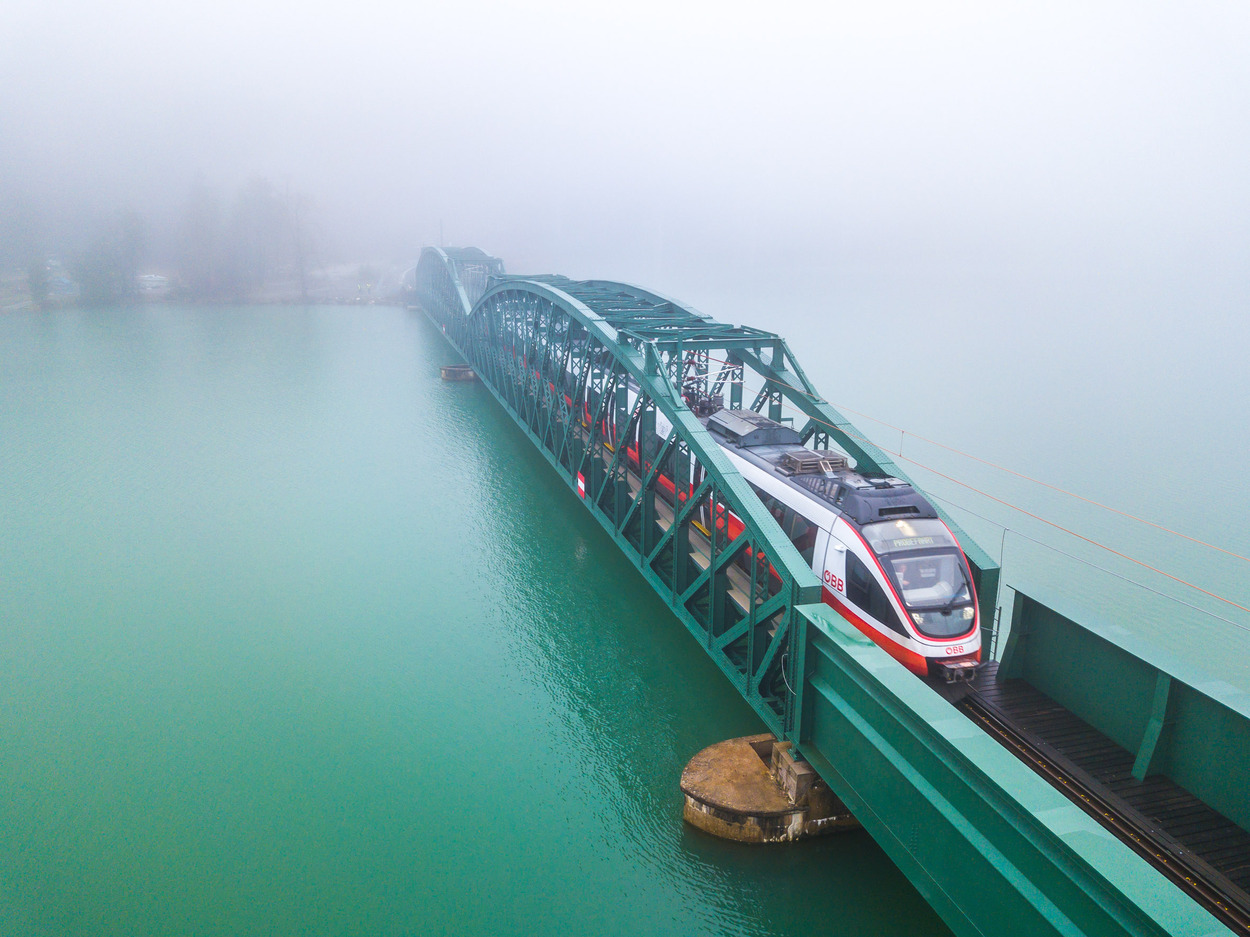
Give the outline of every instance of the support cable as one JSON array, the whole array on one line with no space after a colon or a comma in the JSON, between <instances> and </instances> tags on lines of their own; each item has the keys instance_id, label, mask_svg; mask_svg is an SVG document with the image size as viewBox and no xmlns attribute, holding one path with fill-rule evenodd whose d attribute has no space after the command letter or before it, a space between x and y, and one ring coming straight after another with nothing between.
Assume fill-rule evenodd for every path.
<instances>
[{"instance_id":1,"label":"support cable","mask_svg":"<svg viewBox=\"0 0 1250 937\"><path fill-rule=\"evenodd\" d=\"M866 413L829 401L810 391L774 379L772 383L807 397L819 403L826 403L837 408L872 421L900 433L900 453L894 453L901 458L902 436L910 436L916 439L947 450L956 454L1113 513L1246 562L1250 564L1250 558L1244 555L1112 506L967 452L960 449L912 432ZM708 358L717 362L721 359Z\"/></svg>"},{"instance_id":2,"label":"support cable","mask_svg":"<svg viewBox=\"0 0 1250 937\"><path fill-rule=\"evenodd\" d=\"M981 514L942 496L930 495L931 497L1003 530L1003 545L1005 549L1005 535L1010 533L1080 563L1180 605L1250 633L1250 627L1185 601L1175 596L1152 587L1146 584L1071 553L1046 542L1039 540ZM1000 566L1002 561L1000 552Z\"/></svg>"},{"instance_id":3,"label":"support cable","mask_svg":"<svg viewBox=\"0 0 1250 937\"><path fill-rule=\"evenodd\" d=\"M1250 613L1250 607L1219 595L1183 578L1167 572L1149 563L1140 560L1001 498L911 458L883 447L869 439L815 417L810 417L813 421L876 447L888 454L951 482L1060 531L1188 587L1220 602Z\"/></svg>"},{"instance_id":4,"label":"support cable","mask_svg":"<svg viewBox=\"0 0 1250 937\"><path fill-rule=\"evenodd\" d=\"M867 414L839 404L831 404L839 409L868 419L913 438L947 450L990 467L1124 517L1147 525L1159 530L1249 563L1250 558L1244 555L1112 506L983 458L957 448L903 429Z\"/></svg>"},{"instance_id":5,"label":"support cable","mask_svg":"<svg viewBox=\"0 0 1250 937\"><path fill-rule=\"evenodd\" d=\"M898 452L892 451L865 437L821 419L799 412L814 422L876 447L888 454L949 481L1096 547L1158 574L1225 604L1250 613L1250 607L1219 595L1194 583L1127 554L987 492ZM1045 486L1123 515L1185 539L1249 562L1249 558L1128 513L1110 507L1008 469L1003 469ZM817 401L827 403L824 399L809 391L774 379L764 382L788 389ZM850 412L860 415L905 434L901 428L850 409L845 408ZM969 457L1001 469L994 463L969 455ZM730 362L709 356L707 360L725 364ZM962 455L968 455L960 450L942 446ZM915 438L930 442L926 437L916 436Z\"/></svg>"}]
</instances>

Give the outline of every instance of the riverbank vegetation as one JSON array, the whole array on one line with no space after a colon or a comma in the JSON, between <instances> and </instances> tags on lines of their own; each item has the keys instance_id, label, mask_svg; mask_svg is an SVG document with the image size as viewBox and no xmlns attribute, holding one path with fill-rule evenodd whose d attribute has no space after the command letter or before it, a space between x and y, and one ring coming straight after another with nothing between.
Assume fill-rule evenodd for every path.
<instances>
[{"instance_id":1,"label":"riverbank vegetation","mask_svg":"<svg viewBox=\"0 0 1250 937\"><path fill-rule=\"evenodd\" d=\"M28 207L0 259L0 309L73 304L102 305L139 301L246 302L364 302L389 296L386 273L375 264L333 263L318 226L315 202L306 192L257 176L227 193L200 175L191 184L181 205L172 211L117 210L80 221L69 237L58 236L56 224L41 223L40 213Z\"/></svg>"}]
</instances>

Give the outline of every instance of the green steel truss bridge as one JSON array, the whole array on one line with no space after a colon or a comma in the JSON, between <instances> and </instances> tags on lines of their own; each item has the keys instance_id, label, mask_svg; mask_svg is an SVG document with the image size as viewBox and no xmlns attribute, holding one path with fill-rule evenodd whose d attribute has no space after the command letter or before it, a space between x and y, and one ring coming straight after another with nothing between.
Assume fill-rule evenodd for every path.
<instances>
[{"instance_id":1,"label":"green steel truss bridge","mask_svg":"<svg viewBox=\"0 0 1250 937\"><path fill-rule=\"evenodd\" d=\"M780 421L786 409L807 446L845 450L862 470L907 476L818 393L782 336L757 329L724 324L656 293L618 282L504 274L502 261L476 249L425 249L415 270L416 301L772 731L795 745L954 931L960 935L1227 934L1219 897L1185 894L1174 884L1192 873L1166 856L1142 857L1169 847L1096 821L1098 785L1080 808L1007 747L1020 741L988 732L994 716L959 711L914 677L822 601L819 579L686 403L693 395L720 396L728 408L753 410ZM1013 625L998 672L1058 699L1127 759L1141 781L1166 769L1221 816L1250 827L1242 785L1213 779L1211 765L1171 739L1181 731L1220 731L1228 744L1250 753L1250 720L1164 671L1020 593L1008 611ZM947 517L965 549L976 579L983 623L993 627L1000 569ZM697 482L690 498L669 500L657 494L661 465ZM1056 683L1048 674L1060 668L1075 646L1091 660L1090 673ZM642 451L633 466L611 436L613 427L639 428ZM717 505L714 523L696 524L698 504ZM733 537L721 508L740 519L744 529ZM1116 699L1108 699L1106 672L1115 672ZM767 583L769 565L782 581ZM1250 765L1231 765L1244 779ZM747 550L755 563L735 563Z\"/></svg>"}]
</instances>

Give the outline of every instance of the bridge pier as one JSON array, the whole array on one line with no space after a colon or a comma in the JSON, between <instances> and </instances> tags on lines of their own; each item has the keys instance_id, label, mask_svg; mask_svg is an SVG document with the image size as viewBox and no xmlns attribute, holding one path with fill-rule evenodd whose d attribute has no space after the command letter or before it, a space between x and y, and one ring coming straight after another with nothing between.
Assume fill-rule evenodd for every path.
<instances>
[{"instance_id":1,"label":"bridge pier","mask_svg":"<svg viewBox=\"0 0 1250 937\"><path fill-rule=\"evenodd\" d=\"M770 733L727 740L705 748L693 757L682 773L681 788L684 796L683 817L691 825L714 836L744 843L788 842L811 836L857 828L861 826L807 762L794 760L790 742L780 742Z\"/></svg>"}]
</instances>

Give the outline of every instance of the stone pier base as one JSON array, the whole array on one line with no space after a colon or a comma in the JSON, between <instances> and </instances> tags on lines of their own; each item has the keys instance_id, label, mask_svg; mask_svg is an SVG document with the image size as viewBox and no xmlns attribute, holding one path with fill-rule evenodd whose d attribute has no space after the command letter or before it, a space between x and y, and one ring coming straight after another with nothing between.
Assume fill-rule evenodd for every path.
<instances>
[{"instance_id":1,"label":"stone pier base","mask_svg":"<svg viewBox=\"0 0 1250 937\"><path fill-rule=\"evenodd\" d=\"M696 753L682 773L681 788L685 798L683 816L692 826L719 837L745 843L785 842L836 831L859 828L859 823L806 762L794 760L789 742L779 742L771 733L726 740Z\"/></svg>"}]
</instances>

